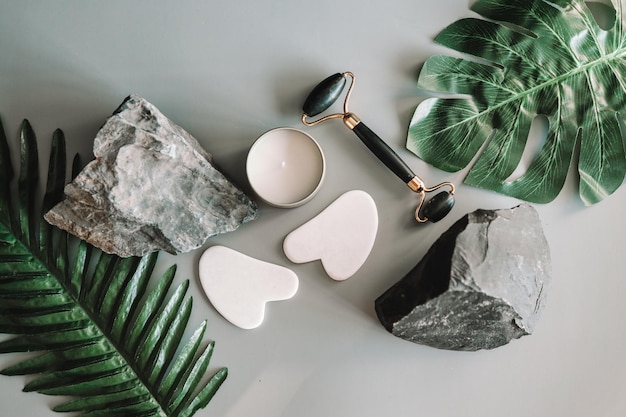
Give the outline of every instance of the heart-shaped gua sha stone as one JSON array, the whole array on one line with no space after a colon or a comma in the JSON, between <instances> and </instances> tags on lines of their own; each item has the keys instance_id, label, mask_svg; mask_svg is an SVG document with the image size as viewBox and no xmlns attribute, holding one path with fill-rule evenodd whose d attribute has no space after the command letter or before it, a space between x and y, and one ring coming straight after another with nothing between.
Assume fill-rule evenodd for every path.
<instances>
[{"instance_id":1,"label":"heart-shaped gua sha stone","mask_svg":"<svg viewBox=\"0 0 626 417\"><path fill-rule=\"evenodd\" d=\"M201 257L199 263L199 276L202 287L213 306L223 317L233 324L244 329L256 328L263 322L266 303L272 301L285 300L294 296L298 288L298 277L294 272L287 268L274 264L258 260L226 247L218 245L208 248Z\"/></svg>"},{"instance_id":2,"label":"heart-shaped gua sha stone","mask_svg":"<svg viewBox=\"0 0 626 417\"><path fill-rule=\"evenodd\" d=\"M363 191L353 190L345 193L338 198L319 214L309 221L287 235L283 243L283 248L287 257L294 263L304 263L320 259L328 275L333 279L339 281L347 279L354 275L365 262L373 247L378 227L378 214L376 204L370 195Z\"/></svg>"}]
</instances>

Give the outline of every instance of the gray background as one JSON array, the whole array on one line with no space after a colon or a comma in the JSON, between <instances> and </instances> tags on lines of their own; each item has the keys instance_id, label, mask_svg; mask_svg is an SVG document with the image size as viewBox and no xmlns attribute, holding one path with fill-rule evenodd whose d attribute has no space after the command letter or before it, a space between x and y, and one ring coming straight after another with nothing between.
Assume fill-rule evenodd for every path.
<instances>
[{"instance_id":1,"label":"gray background","mask_svg":"<svg viewBox=\"0 0 626 417\"><path fill-rule=\"evenodd\" d=\"M373 300L414 266L437 237L462 215L477 208L508 208L519 201L459 184L456 207L448 218L434 225L418 226L411 220L417 197L382 166L338 121L306 130L318 140L326 155L328 167L325 185L311 202L297 209L276 209L261 204L261 218L232 233L209 240L203 248L183 256L160 256L159 270L177 262L179 281L189 277L195 304L191 328L208 318L207 336L217 342L211 369L227 365L231 375L201 416L241 417L246 416L330 417L337 416L519 416L623 416L626 412L626 352L624 256L626 191L622 189L595 207L584 208L577 196L575 180L570 180L554 203L538 207L552 251L553 277L546 309L535 334L495 350L472 353L448 352L413 344L391 336L376 321ZM42 164L46 162L51 134L57 126L65 132L71 150L90 160L92 140L101 125L128 93L137 92L196 137L240 187L249 190L244 170L245 156L255 137L279 125L299 127L300 107L311 86L334 72L353 71L358 78L350 107L430 184L445 180L460 182L465 173L447 174L432 168L404 149L407 127L414 108L423 98L414 86L419 67L428 56L442 51L431 39L450 22L471 15L468 0L304 1L269 0L251 1L3 1L0 5L0 113L8 136L15 146L21 120L28 117L38 135ZM373 252L359 273L341 284L328 278L318 262L297 266L287 261L280 246L285 235L326 207L343 192L353 189L367 190L378 204L380 226ZM292 268L300 278L300 290L292 300L268 304L265 323L256 330L234 328L215 311L199 288L196 264L204 248L220 243L256 258ZM0 414L13 417L57 415L49 409L61 399L20 391L30 377L0 377ZM0 358L2 368L16 362L19 357L7 354Z\"/></svg>"}]
</instances>

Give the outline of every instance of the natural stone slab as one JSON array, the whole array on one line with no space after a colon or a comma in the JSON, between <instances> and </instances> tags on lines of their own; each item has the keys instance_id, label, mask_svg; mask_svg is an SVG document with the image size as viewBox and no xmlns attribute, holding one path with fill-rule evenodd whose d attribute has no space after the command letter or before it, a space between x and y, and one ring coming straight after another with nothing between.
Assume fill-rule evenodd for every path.
<instances>
[{"instance_id":1,"label":"natural stone slab","mask_svg":"<svg viewBox=\"0 0 626 417\"><path fill-rule=\"evenodd\" d=\"M537 212L529 205L524 204L511 209L497 210L478 210L463 217L438 239L423 258L407 275L378 298L375 303L377 315L386 329L396 336L417 343L443 349L471 351L481 349L491 349L506 344L513 339L532 333L545 303L545 287L550 282L551 265L549 249Z\"/></svg>"},{"instance_id":2,"label":"natural stone slab","mask_svg":"<svg viewBox=\"0 0 626 417\"><path fill-rule=\"evenodd\" d=\"M104 251L122 256L141 256L152 251L163 250L174 254L186 252L201 246L209 237L237 229L240 225L257 217L257 206L250 198L227 179L215 166L212 158L190 134L163 115L156 107L137 95L130 95L99 130L94 142L93 150L95 157L65 189L65 199L44 216L47 221L85 240Z\"/></svg>"}]
</instances>

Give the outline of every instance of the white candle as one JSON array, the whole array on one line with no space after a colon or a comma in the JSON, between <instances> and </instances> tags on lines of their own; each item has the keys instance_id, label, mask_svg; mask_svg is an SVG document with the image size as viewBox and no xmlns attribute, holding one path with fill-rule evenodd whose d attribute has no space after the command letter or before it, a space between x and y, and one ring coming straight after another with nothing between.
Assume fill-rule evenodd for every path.
<instances>
[{"instance_id":1,"label":"white candle","mask_svg":"<svg viewBox=\"0 0 626 417\"><path fill-rule=\"evenodd\" d=\"M309 135L301 130L290 128L278 128L267 132L257 139L248 153L246 168L249 181L256 194L267 203L274 206L287 208L299 206L309 201L318 191L323 181L325 173L325 159L319 144Z\"/></svg>"}]
</instances>

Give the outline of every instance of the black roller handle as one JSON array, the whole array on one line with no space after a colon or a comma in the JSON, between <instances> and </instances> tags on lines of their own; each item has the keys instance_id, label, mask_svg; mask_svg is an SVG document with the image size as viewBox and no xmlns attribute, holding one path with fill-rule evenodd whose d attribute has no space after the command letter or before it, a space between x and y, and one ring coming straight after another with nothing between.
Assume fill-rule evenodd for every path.
<instances>
[{"instance_id":1,"label":"black roller handle","mask_svg":"<svg viewBox=\"0 0 626 417\"><path fill-rule=\"evenodd\" d=\"M370 129L355 115L348 110L348 103L354 80L354 75L350 72L332 74L315 86L306 99L303 108L302 122L308 126L313 126L327 120L339 118L343 119L344 124L353 131L373 154L389 169L415 192L420 193L420 202L416 210L415 217L417 221L422 223L427 221L436 222L445 217L450 211L454 205L454 184L446 182L431 188L425 188L421 181L404 161L375 133ZM340 96L346 84L346 76L350 76L352 81L344 102L343 112L331 114L314 121L309 121L306 117L312 117L322 113L331 107ZM450 191L441 191L426 202L424 194L435 190L444 186L450 186Z\"/></svg>"},{"instance_id":2,"label":"black roller handle","mask_svg":"<svg viewBox=\"0 0 626 417\"><path fill-rule=\"evenodd\" d=\"M374 155L398 177L405 183L409 182L416 176L411 169L380 137L362 122L358 122L352 129L353 131Z\"/></svg>"}]
</instances>

